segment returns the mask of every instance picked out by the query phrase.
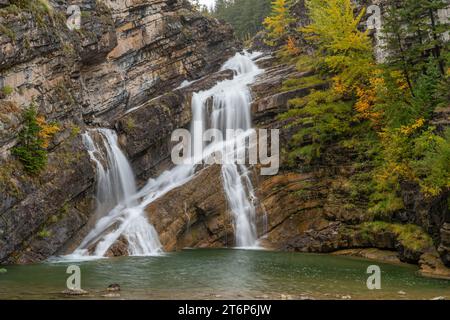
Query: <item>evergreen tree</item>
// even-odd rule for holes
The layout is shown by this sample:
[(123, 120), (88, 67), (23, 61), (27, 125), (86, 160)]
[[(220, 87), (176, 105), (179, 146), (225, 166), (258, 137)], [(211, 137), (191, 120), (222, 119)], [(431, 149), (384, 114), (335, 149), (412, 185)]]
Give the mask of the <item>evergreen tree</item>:
[(42, 129), (39, 125), (36, 108), (32, 106), (24, 111), (24, 125), (18, 137), (19, 143), (13, 150), (13, 154), (22, 162), (26, 171), (33, 174), (38, 173), (41, 169), (45, 167), (47, 159), (47, 154), (45, 149), (43, 146), (45, 142), (40, 133)]
[(310, 15), (311, 23), (299, 31), (306, 33), (306, 38), (312, 41), (318, 48), (318, 56), (322, 63), (339, 77), (339, 82), (346, 87), (354, 87), (354, 84), (359, 83), (368, 79), (370, 71), (370, 67), (373, 63), (371, 42), (366, 32), (361, 32), (358, 28), (365, 11), (362, 11), (355, 17), (355, 7), (350, 0), (308, 0), (306, 3)]
[(262, 23), (264, 19), (270, 12), (270, 0), (217, 0), (214, 9), (212, 13), (214, 17), (224, 20), (232, 25), (235, 31), (237, 37), (244, 40), (249, 38), (254, 35), (263, 28)]
[(443, 35), (449, 30), (449, 25), (441, 23), (438, 18), (438, 10), (446, 8), (449, 4), (444, 0), (397, 0), (388, 6), (384, 22), (384, 31), (386, 47), (389, 53), (388, 60), (388, 65), (402, 71), (404, 77), (413, 96), (415, 95), (415, 80), (428, 71), (427, 65), (431, 59), (438, 67), (441, 76), (444, 76), (446, 71), (446, 58), (443, 53), (448, 49), (448, 43), (445, 43)]
[(272, 5), (272, 11), (271, 15), (264, 20), (264, 25), (268, 31), (268, 37), (269, 39), (268, 44), (273, 45), (281, 41), (285, 41), (288, 35), (289, 25), (294, 21), (290, 15), (291, 0), (273, 0)]

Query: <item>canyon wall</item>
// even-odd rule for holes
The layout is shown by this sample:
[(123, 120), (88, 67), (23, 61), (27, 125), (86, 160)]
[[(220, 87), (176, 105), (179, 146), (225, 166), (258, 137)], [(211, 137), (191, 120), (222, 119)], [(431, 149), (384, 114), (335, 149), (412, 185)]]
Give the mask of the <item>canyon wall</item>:
[[(116, 122), (126, 112), (151, 103), (150, 118), (144, 127), (158, 130), (158, 139), (165, 141), (165, 134), (170, 135), (172, 129), (169, 125), (185, 98), (181, 95), (173, 101), (168, 112), (166, 102), (152, 103), (148, 101), (179, 86), (183, 81), (197, 79), (218, 70), (222, 63), (237, 50), (239, 44), (235, 43), (231, 28), (214, 19), (205, 17), (193, 10), (187, 0), (136, 0), (124, 1), (102, 0), (66, 1), (40, 1), (4, 0), (0, 4), (0, 86), (3, 90), (0, 97), (0, 263), (23, 263), (39, 261), (52, 255), (70, 250), (92, 225), (92, 215), (96, 208), (93, 199), (95, 191), (95, 170), (83, 145), (81, 134), (91, 126), (115, 127), (117, 123), (130, 132), (133, 128), (133, 122)], [(35, 105), (40, 115), (44, 115), (47, 123), (56, 123), (60, 129), (48, 146), (48, 166), (39, 175), (29, 175), (11, 154), (22, 126), (22, 112), (31, 104)], [(127, 151), (136, 164), (136, 171), (143, 174), (151, 169), (153, 161), (141, 166), (142, 159), (156, 158), (156, 152), (149, 148), (143, 149), (131, 142)], [(81, 29), (70, 31), (66, 25), (67, 17), (66, 10), (72, 3), (81, 7)], [(179, 126), (189, 122), (190, 113), (180, 116)], [(154, 161), (155, 165), (169, 154), (163, 153)], [(152, 127), (156, 118), (160, 120), (157, 127)], [(144, 135), (150, 134), (150, 140), (152, 132), (144, 131)]]
[[(12, 88), (0, 96), (0, 263), (27, 263), (41, 261), (52, 255), (71, 252), (95, 222), (95, 169), (83, 144), (81, 134), (91, 127), (101, 126), (116, 129), (122, 148), (132, 164), (140, 185), (170, 167), (170, 135), (174, 129), (187, 127), (192, 119), (190, 104), (193, 92), (211, 88), (219, 81), (233, 77), (231, 70), (219, 71), (220, 65), (240, 48), (230, 28), (217, 20), (205, 17), (196, 12), (184, 0), (82, 0), (81, 31), (70, 31), (65, 24), (67, 7), (76, 1), (50, 0), (52, 10), (36, 11), (13, 5), (17, 0), (1, 0), (0, 5), (0, 88)], [(405, 244), (396, 233), (389, 230), (367, 230), (363, 224), (371, 220), (367, 212), (367, 199), (353, 199), (348, 182), (357, 170), (353, 155), (347, 153), (336, 144), (331, 144), (321, 160), (311, 167), (299, 162), (296, 167), (288, 166), (283, 161), (280, 173), (272, 177), (259, 176), (255, 167), (253, 178), (259, 200), (257, 204), (257, 223), (262, 245), (271, 249), (310, 252), (332, 252), (343, 249), (374, 247), (398, 252), (399, 258), (403, 261), (419, 264), (430, 273), (442, 268), (438, 254), (446, 265), (450, 264), (450, 217), (446, 193), (433, 199), (424, 199), (414, 184), (405, 184), (403, 188), (404, 209), (395, 214), (394, 222), (420, 225), (433, 238), (433, 244), (426, 248), (415, 249)], [(148, 219), (155, 227), (166, 251), (190, 247), (221, 247), (234, 245), (233, 220), (222, 188), (220, 168), (216, 166), (204, 167), (188, 184), (173, 190), (150, 205), (146, 210)], [(270, 54), (259, 59), (258, 64), (267, 71), (250, 87), (253, 95), (252, 113), (256, 127), (281, 129), (281, 146), (287, 145), (293, 133), (278, 116), (288, 110), (288, 99), (305, 96), (312, 90), (324, 90), (328, 84), (307, 85), (303, 88), (282, 92), (282, 83), (285, 79), (308, 77), (312, 72), (300, 72), (293, 66), (281, 63)], [(28, 175), (11, 153), (22, 125), (22, 111), (33, 102), (48, 122), (56, 122), (60, 129), (48, 146), (48, 166), (38, 175)], [(308, 21), (303, 2), (297, 1), (293, 10), (300, 24)], [(449, 126), (448, 110), (442, 110), (434, 116), (437, 126)], [(128, 254), (122, 238), (107, 254), (113, 256)], [(198, 80), (189, 85), (181, 86), (184, 80)]]

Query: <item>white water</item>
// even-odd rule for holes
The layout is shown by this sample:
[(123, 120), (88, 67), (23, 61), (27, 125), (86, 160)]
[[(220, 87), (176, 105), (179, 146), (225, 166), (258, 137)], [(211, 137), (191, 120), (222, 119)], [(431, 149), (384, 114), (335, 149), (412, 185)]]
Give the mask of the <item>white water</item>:
[[(231, 80), (222, 81), (209, 90), (195, 93), (192, 100), (193, 117), (194, 121), (191, 130), (193, 134), (194, 153), (195, 157), (199, 157), (198, 150), (205, 145), (202, 138), (204, 132), (209, 129), (218, 129), (225, 135), (227, 129), (241, 129), (244, 135), (252, 129), (250, 107), (252, 98), (248, 85), (254, 82), (256, 76), (262, 72), (251, 59), (257, 57), (248, 54), (237, 54), (225, 63), (221, 70), (229, 69), (234, 71), (235, 77)], [(222, 175), (224, 187), (230, 209), (233, 213), (236, 242), (236, 247), (257, 247), (257, 241), (255, 197), (252, 184), (246, 167), (228, 159), (222, 166)], [(207, 146), (206, 151), (201, 158), (203, 159), (209, 154), (208, 149), (213, 149), (221, 146), (211, 145)], [(225, 141), (233, 143), (240, 138), (226, 136)], [(224, 151), (224, 157), (231, 156)], [(232, 151), (231, 155), (236, 154)]]
[[(132, 172), (128, 162), (118, 146), (117, 138), (113, 132), (105, 129), (99, 129), (98, 132), (102, 138), (109, 165), (105, 168), (99, 158), (102, 151), (95, 143), (91, 133), (85, 134), (85, 142), (92, 159), (97, 167), (98, 191), (98, 212), (105, 215), (99, 219), (94, 229), (88, 234), (79, 247), (69, 258), (78, 260), (91, 255), (95, 257), (103, 257), (109, 248), (122, 236), (126, 238), (129, 244), (129, 255), (141, 256), (156, 255), (163, 251), (156, 230), (147, 220), (145, 210), (148, 205), (171, 190), (184, 184), (193, 178), (196, 172), (195, 161), (190, 161), (165, 172), (155, 179), (151, 179), (144, 188), (137, 193)], [(258, 56), (245, 53), (236, 55), (224, 64), (223, 69), (234, 69), (235, 77), (231, 80), (224, 80), (209, 90), (194, 93), (192, 100), (193, 121), (191, 130), (193, 139), (194, 159), (204, 161), (214, 151), (225, 146), (212, 144), (205, 146), (203, 142), (203, 133), (210, 128), (218, 129), (224, 132), (228, 129), (242, 129), (244, 135), (251, 130), (251, 119), (250, 110), (251, 96), (248, 85), (254, 82), (256, 76), (263, 72), (253, 61)], [(248, 169), (244, 166), (227, 161), (222, 167), (222, 175), (224, 187), (230, 209), (233, 214), (237, 247), (255, 248), (258, 244), (257, 238), (255, 196)], [(236, 137), (227, 137), (226, 143), (234, 145)], [(92, 246), (96, 246), (94, 252), (88, 252)], [(104, 210), (110, 206), (113, 207), (109, 212)]]
[[(136, 192), (136, 185), (133, 173), (127, 159), (118, 146), (117, 137), (114, 131), (106, 129), (95, 130), (101, 140), (101, 145), (96, 144), (92, 138), (90, 133), (83, 134), (83, 141), (92, 160), (96, 163), (97, 177), (97, 193), (96, 197), (97, 203), (97, 214), (101, 216), (110, 211), (120, 203), (125, 202), (127, 206), (132, 206), (132, 197)], [(102, 151), (103, 147), (106, 152)]]
[(118, 139), (114, 131), (106, 129), (99, 129), (90, 131), (83, 135), (83, 139), (92, 161), (96, 164), (97, 172), (97, 214), (100, 218), (95, 227), (85, 238), (79, 247), (71, 256), (77, 258), (91, 254), (89, 250), (95, 244), (95, 250), (92, 254), (95, 257), (103, 257), (107, 251), (121, 235), (125, 237), (129, 245), (128, 250), (130, 255), (153, 255), (161, 251), (161, 245), (156, 231), (143, 215), (139, 208), (136, 185), (133, 172), (128, 161), (118, 145)]

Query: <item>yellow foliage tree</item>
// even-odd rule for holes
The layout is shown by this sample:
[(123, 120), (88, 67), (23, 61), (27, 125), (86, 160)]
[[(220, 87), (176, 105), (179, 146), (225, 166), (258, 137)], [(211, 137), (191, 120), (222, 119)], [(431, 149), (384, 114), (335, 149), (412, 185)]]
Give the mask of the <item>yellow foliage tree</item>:
[(367, 33), (357, 29), (364, 14), (363, 10), (355, 17), (355, 7), (350, 0), (307, 0), (306, 4), (309, 10), (311, 23), (307, 26), (299, 30), (306, 34), (306, 38), (313, 41), (319, 48), (320, 57), (323, 63), (334, 72), (339, 74), (339, 80), (343, 86), (354, 89), (354, 85), (367, 80), (370, 76), (371, 68), (374, 64), (370, 39)]
[(48, 148), (51, 139), (60, 129), (58, 125), (56, 124), (48, 124), (44, 116), (37, 116), (36, 121), (40, 129), (38, 136), (41, 140), (41, 147), (45, 149)]
[(290, 24), (293, 20), (290, 14), (289, 9), (291, 4), (291, 0), (273, 0), (272, 3), (272, 12), (270, 16), (265, 19), (263, 23), (268, 31), (268, 40), (265, 40), (267, 44), (272, 46), (276, 44), (277, 40), (281, 40), (286, 37)]
[(289, 36), (287, 40), (286, 47), (287, 52), (291, 55), (294, 56), (298, 56), (301, 52), (300, 48), (297, 47), (295, 40), (292, 36)]
[(363, 9), (359, 14), (355, 16), (355, 7), (351, 0), (307, 0), (306, 4), (309, 10), (311, 23), (307, 26), (299, 30), (305, 34), (307, 39), (314, 42), (318, 49), (318, 59), (323, 64), (334, 74), (333, 81), (333, 89), (339, 96), (350, 96), (356, 98), (355, 108), (358, 113), (358, 117), (362, 119), (368, 119), (377, 124), (381, 114), (372, 110), (375, 104), (378, 91), (383, 84), (380, 74), (373, 57), (371, 41), (367, 33), (362, 31), (358, 28), (365, 13)]

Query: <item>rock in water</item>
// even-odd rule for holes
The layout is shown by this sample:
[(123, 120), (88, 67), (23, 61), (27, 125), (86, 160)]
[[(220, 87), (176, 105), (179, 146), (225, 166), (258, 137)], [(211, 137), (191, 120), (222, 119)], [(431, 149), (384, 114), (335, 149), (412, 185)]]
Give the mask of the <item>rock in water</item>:
[(77, 290), (71, 289), (67, 289), (62, 292), (64, 295), (73, 296), (79, 296), (86, 295), (90, 292), (81, 289)]
[(112, 292), (116, 292), (121, 291), (121, 288), (119, 284), (112, 284), (108, 286), (107, 291)]
[(118, 298), (120, 297), (120, 293), (114, 292), (110, 292), (112, 293), (108, 293), (101, 296), (103, 297), (110, 298)]

